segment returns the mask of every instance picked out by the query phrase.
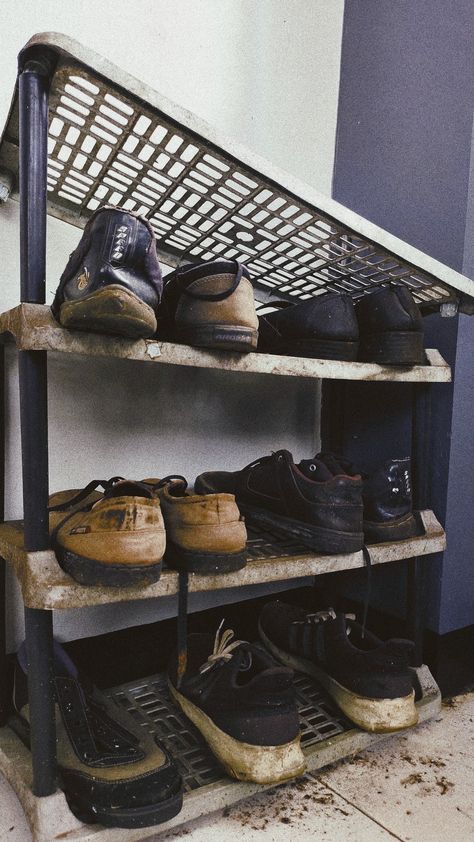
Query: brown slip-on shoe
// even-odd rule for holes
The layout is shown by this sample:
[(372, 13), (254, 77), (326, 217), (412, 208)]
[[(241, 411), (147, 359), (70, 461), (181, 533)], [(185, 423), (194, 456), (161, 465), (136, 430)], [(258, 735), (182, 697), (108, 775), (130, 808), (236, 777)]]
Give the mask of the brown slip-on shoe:
[(235, 501), (234, 494), (218, 493), (194, 495), (186, 492), (187, 483), (183, 476), (170, 476), (163, 479), (149, 479), (142, 481), (153, 488), (153, 492), (160, 501), (166, 529), (167, 540), (165, 560), (168, 566), (179, 570), (204, 574), (220, 574), (240, 569), (246, 565), (246, 546), (247, 534), (245, 525)]
[[(77, 581), (86, 585), (125, 586), (150, 584), (159, 580), (166, 543), (164, 523), (159, 500), (154, 496), (149, 488), (141, 483), (114, 479), (109, 481), (91, 483), (82, 491), (64, 491), (50, 496), (50, 528), (51, 542), (61, 567)], [(102, 484), (106, 492), (101, 496), (95, 489)]]
[(159, 308), (157, 333), (159, 337), (191, 345), (244, 352), (256, 350), (258, 337), (258, 324), (250, 275), (246, 267), (233, 260), (219, 260), (179, 269), (166, 277), (162, 303)]

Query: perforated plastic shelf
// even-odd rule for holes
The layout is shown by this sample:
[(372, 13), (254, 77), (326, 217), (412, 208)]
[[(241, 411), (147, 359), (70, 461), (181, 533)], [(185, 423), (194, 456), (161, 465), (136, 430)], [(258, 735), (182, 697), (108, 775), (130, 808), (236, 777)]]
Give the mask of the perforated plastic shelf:
[[(52, 33), (33, 37), (26, 47), (49, 51), (56, 63), (51, 83), (48, 174), (49, 212), (82, 227), (92, 212), (105, 203), (146, 216), (155, 230), (161, 259), (170, 264), (222, 257), (244, 261), (250, 270), (258, 299), (263, 302), (273, 297), (302, 299), (332, 291), (347, 292), (357, 297), (391, 281), (406, 285), (420, 304), (431, 307), (459, 297), (466, 311), (474, 306), (474, 283), (368, 222), (350, 210), (321, 195), (241, 147), (73, 40)], [(0, 165), (6, 192), (8, 184), (16, 194), (18, 167), (18, 105), (16, 95), (0, 147)]]

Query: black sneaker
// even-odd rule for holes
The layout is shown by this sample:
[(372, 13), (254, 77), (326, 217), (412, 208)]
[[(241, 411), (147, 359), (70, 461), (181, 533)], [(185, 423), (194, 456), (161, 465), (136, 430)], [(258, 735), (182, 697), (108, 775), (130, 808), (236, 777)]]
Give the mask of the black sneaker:
[(238, 779), (260, 783), (276, 783), (302, 774), (306, 764), (301, 750), (299, 719), (292, 682), (292, 670), (278, 666), (260, 645), (233, 640), (233, 631), (218, 629), (214, 642), (210, 634), (191, 634), (188, 639), (187, 667), (179, 690), (177, 686), (176, 657), (172, 658), (169, 674), (170, 693), (184, 713), (199, 730), (212, 751), (230, 776)]
[(271, 302), (268, 306), (276, 309), (271, 312), (259, 313), (259, 330), (258, 351), (268, 353), (315, 358), (345, 360), (357, 360), (359, 344), (359, 330), (352, 297), (345, 293), (330, 293), (308, 299), (297, 304), (283, 301)]
[(71, 255), (60, 281), (51, 309), (54, 316), (64, 328), (115, 334), (131, 338), (146, 338), (154, 335), (157, 327), (156, 312), (162, 295), (162, 277), (157, 255), (155, 237), (152, 227), (146, 219), (115, 208), (101, 208), (92, 215), (86, 225), (80, 243)]
[(322, 453), (315, 457), (316, 462), (322, 462), (334, 472), (338, 470), (352, 476), (362, 476), (363, 482), (362, 496), (364, 509), (363, 524), (365, 543), (370, 544), (402, 540), (419, 535), (420, 531), (412, 510), (412, 499), (410, 457), (406, 457), (387, 460), (374, 472), (366, 472), (343, 457), (328, 453)]
[(159, 311), (158, 334), (160, 338), (196, 346), (243, 352), (249, 352), (257, 349), (258, 325), (250, 273), (244, 265), (232, 260), (217, 260), (180, 268), (166, 276), (162, 303)]
[(259, 631), (261, 639), (270, 653), (285, 665), (306, 673), (317, 679), (348, 718), (362, 729), (373, 732), (390, 732), (416, 725), (418, 718), (410, 664), (414, 645), (408, 641), (395, 639), (383, 642), (357, 624), (352, 618), (331, 609), (308, 614), (301, 608), (276, 601), (265, 605), (259, 619)]
[(359, 359), (378, 363), (384, 365), (403, 365), (410, 366), (423, 363), (425, 358), (423, 347), (423, 321), (420, 311), (408, 289), (402, 286), (390, 285), (369, 293), (356, 300), (355, 304), (360, 336)]
[[(151, 826), (167, 821), (180, 812), (183, 798), (181, 776), (163, 746), (136, 723), (126, 711), (108, 700), (81, 675), (60, 645), (54, 641), (55, 667), (54, 688), (56, 703), (56, 722), (58, 769), (59, 782), (72, 812), (82, 821), (89, 823), (98, 822), (107, 827), (137, 828)], [(29, 748), (29, 710), (28, 703), (26, 650), (23, 644), (18, 653), (15, 668), (14, 705), (18, 715), (13, 717), (10, 724)]]
[(207, 472), (200, 475), (195, 482), (195, 492), (202, 494), (225, 491), (235, 495), (238, 506), (248, 522), (268, 528), (295, 539), (314, 551), (326, 554), (350, 553), (360, 551), (363, 545), (362, 516), (362, 481), (360, 477), (346, 475), (340, 470), (336, 474), (322, 463), (312, 460), (303, 460), (295, 465), (291, 454), (286, 450), (281, 450), (251, 463), (240, 471), (232, 472)]

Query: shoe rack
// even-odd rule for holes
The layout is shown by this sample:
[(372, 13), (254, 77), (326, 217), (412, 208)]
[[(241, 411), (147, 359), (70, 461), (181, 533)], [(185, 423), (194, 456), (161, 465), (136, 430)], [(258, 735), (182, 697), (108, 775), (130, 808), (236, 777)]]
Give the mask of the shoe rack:
[[(412, 383), (412, 451), (415, 503), (421, 536), (370, 548), (373, 565), (409, 559), (407, 624), (418, 650), (418, 702), (420, 722), (438, 713), (440, 693), (422, 659), (421, 579), (430, 572), (422, 557), (444, 550), (445, 534), (429, 506), (426, 466), (428, 462), (431, 384), (451, 381), (450, 368), (435, 349), (426, 349), (426, 364), (405, 368), (364, 363), (202, 350), (153, 339), (135, 341), (64, 330), (55, 322), (44, 302), (46, 223), (47, 212), (81, 228), (97, 206), (109, 204), (146, 215), (155, 231), (160, 260), (174, 266), (182, 258), (199, 261), (221, 256), (245, 262), (251, 272), (257, 300), (265, 303), (275, 295), (295, 301), (328, 290), (361, 295), (393, 279), (408, 286), (421, 308), (473, 311), (474, 283), (265, 162), (73, 40), (53, 33), (33, 37), (20, 55), (20, 71), (7, 124), (0, 143), (0, 196), (20, 199), (21, 231), (21, 304), (0, 316), (0, 340), (14, 343), (19, 353), (24, 521), (0, 524), (1, 583), (0, 686), (6, 688), (5, 611), (5, 566), (10, 565), (19, 580), (24, 603), (27, 648), (31, 668), (29, 678), (32, 741), (30, 754), (6, 723), (7, 702), (3, 688), (0, 766), (21, 799), (37, 840), (49, 840), (62, 833), (72, 840), (138, 840), (230, 804), (263, 787), (225, 779), (178, 713), (179, 729), (167, 727), (167, 696), (159, 675), (108, 692), (163, 738), (182, 763), (187, 792), (182, 812), (166, 825), (133, 831), (84, 826), (72, 815), (55, 783), (55, 736), (51, 687), (53, 611), (177, 594), (179, 646), (185, 647), (187, 594), (193, 591), (207, 591), (365, 567), (362, 553), (318, 557), (294, 543), (252, 531), (247, 566), (238, 572), (208, 577), (165, 570), (157, 583), (145, 588), (111, 589), (81, 586), (62, 570), (50, 548), (48, 532), (47, 353), (83, 354), (136, 360), (155, 365), (181, 365), (241, 372), (323, 379), (330, 406), (335, 383), (350, 380)], [(348, 726), (312, 685), (298, 676), (297, 688), (306, 716), (302, 724), (304, 746), (310, 771), (361, 749), (381, 738)], [(4, 347), (1, 343), (1, 374), (4, 382)]]

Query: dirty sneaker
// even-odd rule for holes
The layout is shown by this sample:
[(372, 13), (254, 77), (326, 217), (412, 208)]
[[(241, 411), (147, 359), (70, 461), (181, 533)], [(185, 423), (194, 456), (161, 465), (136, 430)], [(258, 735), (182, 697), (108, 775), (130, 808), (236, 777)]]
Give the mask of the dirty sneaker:
[(312, 550), (325, 554), (351, 553), (361, 550), (363, 545), (362, 518), (362, 481), (360, 477), (346, 475), (340, 471), (335, 474), (323, 464), (316, 464), (314, 460), (303, 460), (296, 465), (288, 450), (279, 450), (271, 455), (255, 460), (240, 471), (230, 472), (205, 472), (196, 479), (195, 488), (198, 493), (227, 492), (235, 495), (238, 506), (248, 521), (294, 538)]
[(334, 472), (338, 470), (343, 473), (353, 476), (362, 476), (363, 484), (362, 496), (363, 500), (363, 525), (364, 537), (367, 544), (381, 543), (407, 539), (420, 533), (412, 508), (412, 491), (410, 457), (388, 459), (375, 471), (364, 471), (343, 457), (329, 453), (320, 453), (315, 458), (317, 462), (322, 462)]
[(172, 697), (190, 720), (199, 730), (212, 751), (230, 776), (242, 780), (260, 783), (277, 783), (302, 774), (305, 769), (305, 761), (301, 750), (299, 719), (292, 682), (293, 670), (277, 665), (261, 646), (233, 639), (233, 632), (229, 629), (221, 633), (222, 623), (213, 642), (211, 634), (191, 634), (188, 639), (187, 667), (181, 685), (177, 687), (176, 656), (172, 658), (169, 674), (169, 686)]
[(166, 276), (162, 304), (159, 311), (158, 336), (176, 342), (197, 346), (244, 352), (248, 352), (257, 349), (258, 325), (250, 274), (245, 266), (233, 260), (218, 260), (180, 268)]
[[(181, 811), (183, 797), (181, 777), (173, 761), (161, 744), (134, 721), (127, 711), (112, 702), (99, 692), (85, 676), (81, 675), (63, 648), (54, 641), (54, 684), (58, 771), (59, 783), (64, 792), (71, 811), (82, 821), (89, 823), (99, 822), (106, 827), (138, 828), (154, 825), (167, 821)], [(26, 651), (24, 643), (18, 652), (15, 668), (14, 705), (17, 715), (11, 719), (11, 726), (26, 745), (30, 748), (30, 734)]]
[(85, 227), (80, 243), (71, 255), (60, 281), (51, 309), (56, 320), (65, 328), (115, 334), (131, 338), (152, 337), (156, 330), (156, 311), (160, 302), (162, 290), (162, 277), (157, 255), (155, 237), (152, 227), (146, 219), (118, 209), (105, 207), (97, 210), (90, 218)]
[[(160, 576), (166, 541), (164, 524), (159, 501), (144, 483), (123, 480), (115, 477), (107, 481), (92, 481), (85, 489), (64, 491), (51, 495), (49, 501), (49, 520), (51, 544), (62, 568), (78, 582), (85, 585), (124, 586), (147, 585), (157, 581)], [(104, 488), (103, 494), (96, 490), (100, 487)]]
[(348, 718), (362, 729), (373, 732), (391, 732), (415, 725), (418, 720), (412, 676), (410, 668), (414, 647), (410, 641), (394, 639), (384, 642), (360, 626), (351, 616), (329, 609), (312, 613), (305, 612), (302, 608), (277, 601), (266, 604), (259, 618), (259, 634), (267, 650), (282, 663), (316, 678)]

